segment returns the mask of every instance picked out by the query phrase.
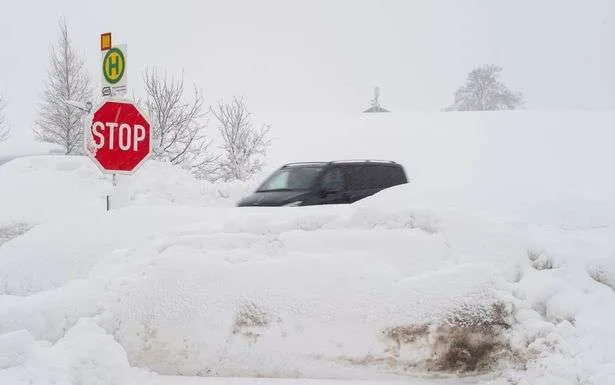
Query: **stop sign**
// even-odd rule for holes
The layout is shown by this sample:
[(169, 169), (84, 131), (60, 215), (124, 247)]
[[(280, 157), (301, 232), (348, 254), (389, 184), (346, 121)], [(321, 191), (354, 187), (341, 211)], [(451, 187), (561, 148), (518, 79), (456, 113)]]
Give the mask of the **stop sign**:
[(90, 127), (86, 130), (85, 141), (86, 151), (103, 172), (110, 173), (122, 173), (127, 174), (131, 173), (137, 168), (149, 157), (151, 149), (151, 135), (150, 124), (136, 106), (131, 103), (118, 101), (106, 101), (94, 113)]

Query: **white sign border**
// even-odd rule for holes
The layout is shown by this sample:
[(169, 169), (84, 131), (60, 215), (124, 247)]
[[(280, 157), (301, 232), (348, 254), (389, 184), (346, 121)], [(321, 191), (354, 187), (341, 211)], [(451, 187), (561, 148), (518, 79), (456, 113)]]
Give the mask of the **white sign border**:
[(113, 89), (120, 87), (128, 87), (128, 80), (127, 63), (128, 59), (127, 50), (127, 44), (117, 44), (119, 45), (114, 45), (108, 50), (102, 51), (101, 62), (104, 67), (104, 59), (108, 51), (115, 48), (119, 50), (122, 54), (124, 58), (124, 72), (120, 81), (116, 83), (112, 83), (108, 82), (105, 76), (103, 67), (101, 70), (101, 90), (105, 87), (109, 87), (112, 91), (112, 97), (113, 95)]

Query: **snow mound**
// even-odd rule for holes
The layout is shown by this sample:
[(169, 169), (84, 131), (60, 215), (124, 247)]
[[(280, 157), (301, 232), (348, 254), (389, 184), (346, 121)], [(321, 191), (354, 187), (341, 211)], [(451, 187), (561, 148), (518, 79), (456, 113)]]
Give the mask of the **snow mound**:
[[(489, 251), (497, 247), (484, 240), (480, 248), (466, 243), (458, 233), (461, 227), (476, 229), (480, 220), (472, 217), (457, 228), (462, 216), (457, 212), (406, 208), (400, 212), (380, 211), (368, 204), (362, 205), (283, 210), (261, 208), (256, 210), (134, 207), (62, 221), (44, 223), (0, 248), (0, 285), (4, 311), (0, 313), (0, 333), (10, 333), (25, 329), (35, 338), (58, 345), (79, 325), (80, 319), (91, 317), (122, 346), (129, 364), (166, 374), (245, 376), (375, 378), (427, 367), (433, 343), (422, 339), (414, 346), (394, 349), (395, 337), (387, 336), (387, 330), (414, 325), (430, 328), (434, 334), (459, 311), (477, 319), (485, 316), (496, 303), (511, 301), (504, 266), (512, 266), (525, 256), (516, 249), (493, 256)], [(384, 368), (381, 363), (390, 361), (394, 367)], [(31, 250), (45, 251), (44, 259)]]
[(149, 161), (132, 176), (119, 175), (117, 189), (113, 188), (111, 176), (102, 174), (89, 158), (81, 156), (57, 156), (20, 157), (0, 166), (0, 226), (18, 223), (40, 223), (53, 218), (73, 218), (88, 213), (100, 213), (106, 210), (106, 195), (111, 194), (111, 208), (157, 205), (161, 206), (178, 205), (209, 207), (232, 206), (243, 195), (247, 193), (249, 185), (236, 183), (213, 184), (198, 180), (187, 172), (175, 166), (155, 161)]
[(60, 340), (52, 345), (43, 341), (35, 341), (25, 332), (18, 332), (0, 337), (12, 340), (16, 347), (27, 347), (28, 351), (21, 360), (5, 370), (0, 370), (1, 383), (14, 384), (40, 383), (103, 385), (129, 383), (139, 375), (139, 371), (130, 368), (126, 361), (123, 349), (91, 319), (83, 318)]
[(53, 144), (20, 140), (13, 138), (9, 138), (8, 140), (0, 143), (0, 165), (10, 161), (16, 158), (23, 157), (42, 155), (64, 154), (64, 151), (58, 146)]
[(104, 209), (104, 199), (106, 191), (106, 179), (86, 157), (49, 156), (31, 156), (18, 158), (0, 166), (0, 180), (2, 184), (0, 191), (0, 223), (12, 223), (17, 222), (38, 223), (51, 218), (59, 218), (96, 210)]
[[(143, 263), (131, 278), (118, 281), (111, 307), (105, 315), (105, 326), (125, 348), (131, 363), (166, 374), (202, 375), (291, 376), (312, 377), (335, 376), (341, 365), (337, 361), (345, 357), (364, 356), (382, 349), (378, 331), (399, 325), (443, 322), (449, 314), (465, 304), (487, 307), (498, 300), (497, 289), (503, 282), (497, 271), (474, 260), (456, 266), (446, 263), (448, 250), (421, 230), (403, 228), (394, 234), (366, 229), (345, 233), (332, 222), (316, 230), (298, 230), (293, 219), (287, 224), (275, 223), (266, 234), (234, 233), (232, 237), (223, 233), (199, 236), (175, 236), (130, 252), (125, 258)], [(262, 225), (273, 219), (260, 215)], [(325, 247), (314, 248), (314, 243)]]
[(233, 206), (243, 195), (247, 194), (251, 186), (247, 183), (235, 182), (213, 184), (195, 179), (189, 171), (168, 163), (148, 162), (133, 176), (119, 176), (118, 189), (113, 195), (113, 208), (132, 206), (161, 206), (176, 205), (210, 207), (224, 207)]
[(193, 179), (188, 173), (167, 164), (149, 162), (131, 177), (120, 177), (110, 212), (104, 212), (104, 196), (111, 191), (111, 180), (84, 157), (46, 156), (16, 158), (0, 167), (0, 383), (56, 383), (115, 384), (156, 383), (152, 372), (172, 375), (363, 379), (382, 379), (490, 374), (467, 381), (485, 384), (615, 384), (615, 329), (610, 326), (615, 315), (615, 244), (614, 185), (603, 167), (612, 163), (613, 113), (536, 114), (537, 113), (453, 114), (350, 118), (338, 118), (335, 124), (317, 124), (320, 117), (292, 118), (299, 134), (278, 131), (268, 167), (277, 168), (282, 162), (346, 158), (386, 158), (404, 163), (412, 182), (382, 192), (353, 205), (285, 208), (230, 208), (256, 182), (213, 185)]
[(31, 347), (34, 341), (31, 335), (26, 330), (21, 330), (11, 333), (7, 333), (0, 335), (0, 369), (5, 369), (23, 364), (31, 355)]
[[(588, 327), (606, 314), (592, 310), (587, 301), (604, 301), (614, 296), (613, 290), (591, 277), (592, 265), (607, 271), (605, 260), (581, 259), (573, 250), (584, 251), (589, 240), (597, 252), (607, 255), (613, 250), (604, 229), (584, 230), (590, 237), (577, 234), (578, 241), (562, 247), (567, 232), (538, 230), (494, 222), (459, 210), (429, 207), (412, 186), (401, 186), (352, 206), (276, 209), (127, 207), (104, 215), (82, 216), (79, 220), (47, 222), (0, 248), (4, 312), (0, 312), (1, 333), (14, 333), (24, 329), (37, 340), (48, 341), (54, 350), (87, 317), (120, 346), (125, 355), (118, 367), (130, 365), (164, 374), (336, 378), (387, 378), (393, 374), (416, 375), (426, 370), (503, 370), (510, 378), (525, 364), (537, 378), (554, 375), (541, 369), (555, 360), (571, 363), (580, 353), (567, 347), (572, 341), (585, 355), (604, 344), (601, 339), (577, 339), (576, 326)], [(45, 250), (47, 263), (35, 264), (32, 249)], [(483, 352), (475, 359), (464, 359), (464, 351)], [(82, 343), (96, 337), (84, 332)], [(397, 208), (389, 204), (397, 199), (404, 204)], [(69, 239), (82, 239), (68, 247)]]

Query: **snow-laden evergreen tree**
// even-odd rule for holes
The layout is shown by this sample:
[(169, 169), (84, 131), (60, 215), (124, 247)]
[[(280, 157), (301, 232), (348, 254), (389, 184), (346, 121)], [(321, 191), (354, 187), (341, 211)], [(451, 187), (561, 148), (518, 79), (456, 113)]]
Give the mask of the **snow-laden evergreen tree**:
[(222, 141), (221, 147), (223, 154), (218, 164), (218, 177), (224, 181), (237, 180), (245, 180), (261, 170), (264, 164), (263, 159), (270, 144), (268, 136), (270, 125), (264, 125), (257, 129), (252, 126), (251, 115), (243, 99), (235, 97), (232, 102), (228, 103), (221, 102), (211, 110), (218, 122), (218, 128)]
[(34, 132), (36, 138), (41, 141), (56, 144), (62, 147), (66, 154), (76, 154), (83, 153), (83, 134), (88, 114), (68, 104), (67, 101), (86, 102), (91, 100), (92, 94), (89, 77), (87, 73), (84, 61), (77, 52), (71, 41), (67, 24), (61, 20), (59, 26), (60, 32), (58, 42), (50, 48), (50, 65), (44, 87), (41, 104), (39, 108), (39, 116), (35, 123)]
[(521, 93), (510, 89), (500, 81), (500, 75), (502, 67), (495, 65), (487, 65), (476, 68), (469, 73), (465, 84), (455, 92), (453, 104), (445, 109), (449, 111), (475, 111), (498, 110), (510, 110), (517, 109), (523, 106), (523, 97)]
[(203, 107), (203, 99), (201, 94), (195, 87), (192, 100), (187, 100), (184, 94), (184, 85), (183, 76), (178, 79), (171, 78), (155, 69), (149, 69), (144, 72), (145, 101), (138, 101), (138, 105), (144, 105), (149, 118), (152, 130), (152, 147), (153, 157), (191, 170), (194, 175), (199, 178), (209, 179), (213, 170), (215, 157), (210, 154), (209, 149), (211, 142), (204, 133), (206, 126), (205, 118), (207, 114)]

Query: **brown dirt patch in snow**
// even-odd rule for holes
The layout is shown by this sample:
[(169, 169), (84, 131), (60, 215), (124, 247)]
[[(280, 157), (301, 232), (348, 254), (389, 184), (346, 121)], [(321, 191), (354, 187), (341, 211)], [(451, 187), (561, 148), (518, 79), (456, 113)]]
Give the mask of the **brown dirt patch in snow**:
[(424, 339), (428, 337), (429, 333), (429, 326), (425, 324), (420, 325), (409, 325), (392, 327), (384, 330), (383, 334), (386, 340), (390, 341), (392, 345), (384, 351), (391, 356), (397, 358), (399, 357), (402, 346), (416, 342), (420, 339)]
[(437, 327), (435, 331), (435, 340), (433, 344), (431, 357), (426, 361), (428, 371), (459, 372), (480, 372), (489, 371), (501, 360), (513, 357), (513, 353), (505, 334), (505, 330), (511, 327), (512, 313), (503, 302), (493, 303), (488, 311), (471, 311), (471, 309), (463, 308), (451, 313), (446, 323)]
[(411, 325), (407, 326), (399, 326), (391, 328), (385, 330), (384, 334), (390, 339), (400, 345), (409, 343), (414, 342), (419, 338), (424, 337), (428, 334), (429, 330), (428, 325)]
[(437, 341), (434, 346), (431, 358), (426, 361), (428, 371), (461, 372), (480, 372), (488, 370), (504, 356), (508, 353), (509, 348), (506, 342), (494, 335), (492, 330), (481, 327), (476, 327), (470, 328), (455, 326), (442, 326), (437, 329)]
[(495, 369), (498, 364), (503, 361), (518, 362), (520, 355), (511, 348), (506, 332), (512, 325), (512, 311), (503, 303), (498, 302), (486, 307), (461, 307), (452, 312), (442, 324), (423, 324), (395, 326), (382, 331), (382, 335), (389, 346), (385, 350), (384, 355), (360, 357), (343, 357), (341, 361), (351, 365), (388, 367), (389, 370), (405, 373), (428, 372), (435, 373), (450, 373), (468, 375), (484, 373)]

